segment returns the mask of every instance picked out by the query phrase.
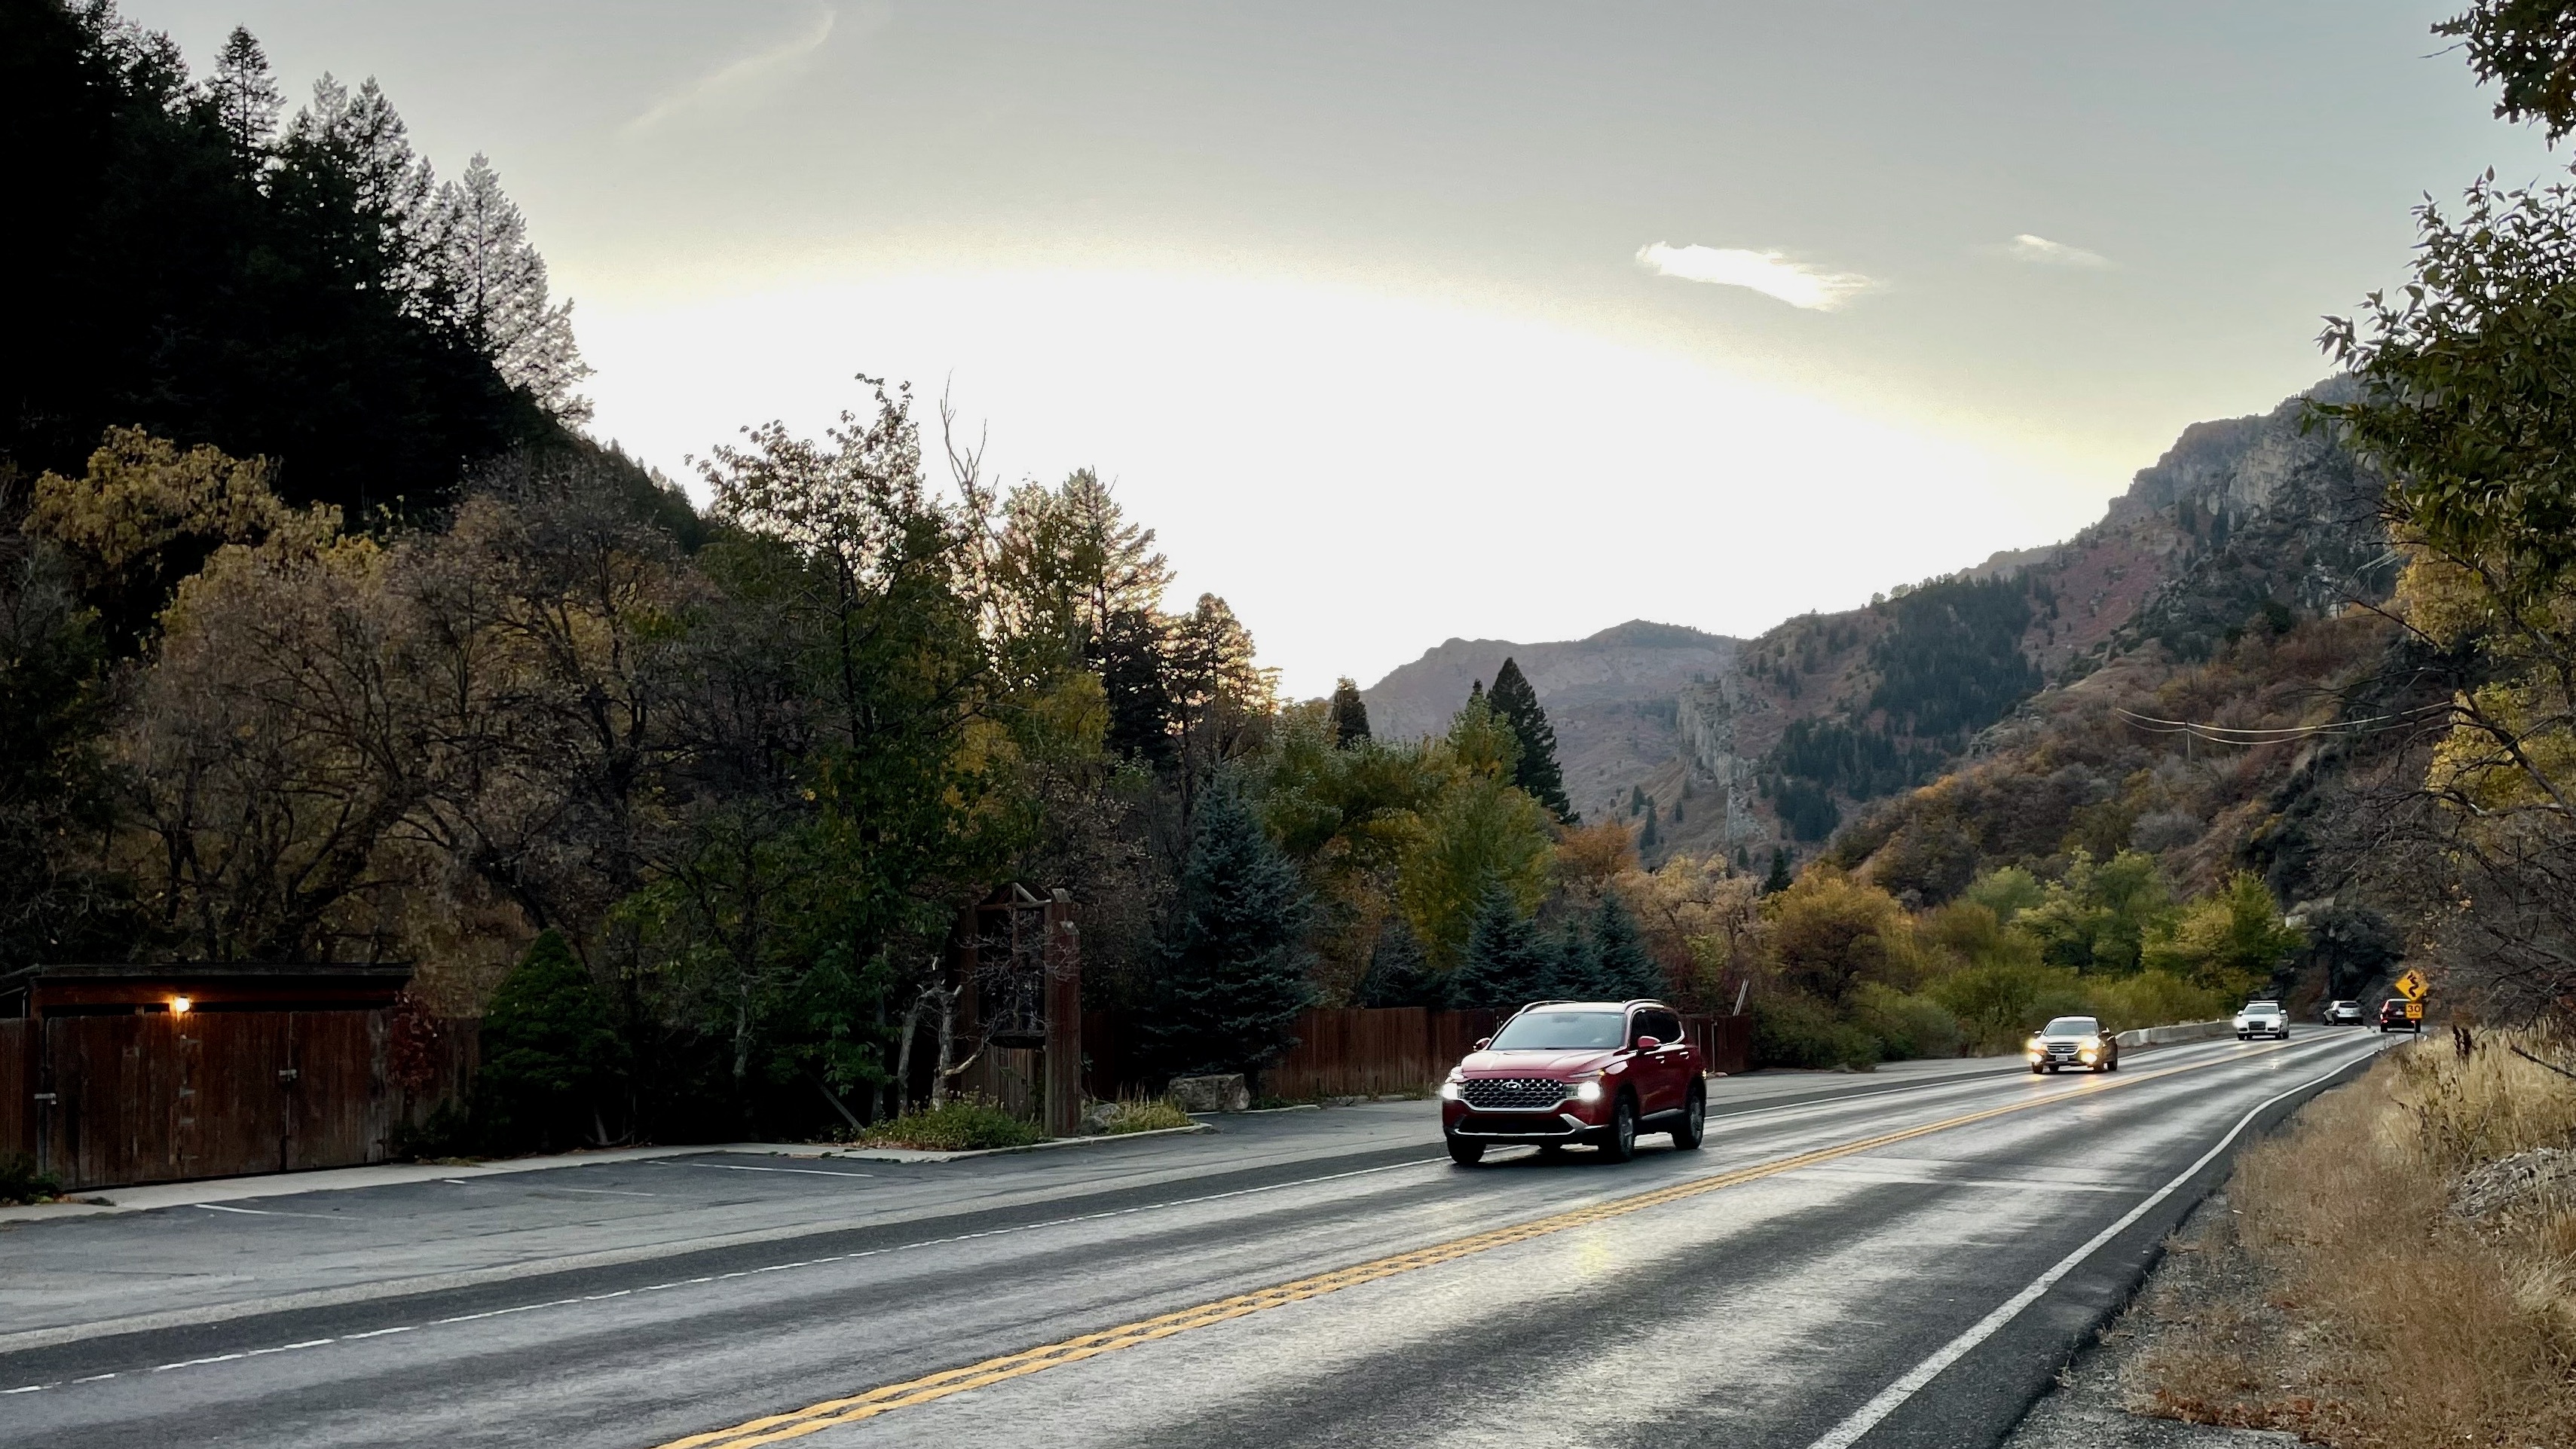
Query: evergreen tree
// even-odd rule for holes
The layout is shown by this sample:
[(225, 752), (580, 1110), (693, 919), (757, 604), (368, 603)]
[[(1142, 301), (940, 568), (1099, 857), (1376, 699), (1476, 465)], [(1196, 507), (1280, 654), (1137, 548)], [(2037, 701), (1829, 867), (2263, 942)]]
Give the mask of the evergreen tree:
[(1257, 1071), (1296, 1043), (1291, 1030), (1297, 1014), (1313, 1003), (1305, 943), (1311, 901), (1291, 862), (1273, 843), (1231, 779), (1223, 776), (1200, 797), (1193, 821), (1191, 845), (1160, 947), (1159, 1009), (1148, 1033), (1162, 1063), (1174, 1073)]
[(482, 1059), (475, 1085), (475, 1124), (490, 1146), (504, 1150), (569, 1146), (600, 1134), (600, 1115), (615, 1081), (621, 1051), (605, 999), (560, 934), (550, 930), (539, 935), (522, 960), (500, 984), (482, 1019)]
[(1638, 840), (1638, 846), (1641, 852), (1652, 851), (1661, 844), (1656, 807), (1650, 796), (1646, 803), (1643, 825)]
[(1628, 804), (1628, 814), (1633, 819), (1645, 810), (1648, 798), (1639, 785), (1632, 785), (1631, 795)]
[(1676, 825), (1684, 823), (1685, 816), (1684, 807), (1681, 801), (1677, 800), (1672, 807), (1671, 820)]
[(238, 174), (246, 180), (253, 177), (263, 168), (270, 153), (283, 100), (262, 49), (247, 27), (235, 26), (219, 52), (216, 66), (206, 85), (220, 128), (229, 142)]
[(1550, 995), (1556, 973), (1549, 946), (1532, 918), (1523, 915), (1508, 891), (1498, 883), (1489, 883), (1481, 896), (1462, 961), (1449, 985), (1452, 1006), (1507, 1011)]
[(1666, 988), (1664, 972), (1648, 950), (1636, 918), (1616, 894), (1605, 894), (1591, 921), (1591, 943), (1599, 964), (1599, 978), (1605, 998), (1618, 1000), (1661, 996)]
[(1098, 665), (1109, 706), (1107, 743), (1114, 752), (1158, 770), (1168, 767), (1178, 755), (1173, 726), (1175, 710), (1167, 685), (1165, 632), (1158, 616), (1148, 609), (1125, 609), (1110, 615), (1097, 645)]
[(1767, 895), (1786, 889), (1793, 883), (1790, 867), (1789, 853), (1785, 847), (1775, 847), (1772, 856), (1769, 871), (1761, 887), (1761, 893)]
[(447, 183), (437, 194), (431, 226), (435, 262), (447, 289), (454, 324), (470, 347), (489, 358), (507, 383), (523, 390), (551, 415), (572, 423), (588, 418), (591, 406), (573, 390), (593, 370), (581, 361), (570, 325), (571, 303), (550, 301), (546, 263), (527, 238), (524, 216), (503, 192), (487, 157), (475, 154), (462, 181)]
[(1749, 872), (1749, 857), (1746, 847), (1739, 845), (1735, 851), (1734, 860), (1735, 869), (1740, 872)]
[(1493, 709), (1510, 724), (1522, 748), (1513, 783), (1546, 806), (1561, 821), (1572, 825), (1577, 818), (1566, 795), (1557, 754), (1557, 739), (1533, 688), (1513, 659), (1507, 658), (1499, 669), (1489, 696)]
[(1372, 949), (1369, 967), (1355, 995), (1354, 1004), (1364, 1007), (1422, 1007), (1437, 1009), (1447, 1006), (1447, 982), (1429, 967), (1423, 946), (1401, 914), (1392, 916), (1382, 928)]
[(1366, 707), (1354, 680), (1346, 676), (1340, 678), (1331, 698), (1330, 713), (1334, 730), (1334, 742), (1337, 748), (1350, 748), (1370, 740), (1372, 736)]
[(1541, 995), (1574, 1000), (1624, 999), (1605, 977), (1596, 940), (1585, 929), (1581, 918), (1570, 915), (1561, 921), (1548, 946), (1552, 960), (1552, 974)]

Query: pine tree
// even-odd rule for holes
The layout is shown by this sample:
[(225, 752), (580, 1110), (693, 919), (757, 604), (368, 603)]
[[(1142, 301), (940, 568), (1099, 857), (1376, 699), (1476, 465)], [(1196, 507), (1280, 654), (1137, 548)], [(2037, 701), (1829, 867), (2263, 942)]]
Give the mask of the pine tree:
[(481, 1027), (482, 1060), (476, 1080), (475, 1127), (491, 1146), (505, 1150), (567, 1146), (589, 1139), (599, 1130), (598, 1114), (614, 1081), (621, 1052), (603, 995), (558, 932), (541, 932), (518, 966), (505, 977), (486, 1010)]
[(1423, 945), (1400, 913), (1388, 919), (1373, 946), (1368, 970), (1355, 994), (1355, 1004), (1364, 1007), (1422, 1007), (1437, 1009), (1447, 1006), (1447, 982), (1429, 967)]
[(1628, 805), (1628, 813), (1632, 819), (1643, 812), (1646, 807), (1648, 798), (1639, 785), (1633, 785)]
[(1598, 963), (1599, 978), (1605, 998), (1621, 1000), (1661, 996), (1665, 989), (1664, 973), (1647, 948), (1635, 917), (1616, 894), (1606, 894), (1592, 916), (1591, 941)]
[(1735, 851), (1734, 860), (1735, 869), (1740, 872), (1750, 872), (1749, 857), (1746, 847), (1739, 845)]
[(1605, 978), (1596, 939), (1585, 930), (1582, 919), (1570, 915), (1561, 922), (1549, 943), (1552, 973), (1541, 995), (1570, 1000), (1624, 1000)]
[(1533, 919), (1523, 916), (1510, 895), (1499, 883), (1489, 883), (1482, 895), (1461, 963), (1449, 986), (1452, 1006), (1506, 1011), (1549, 996), (1556, 975), (1549, 950)]
[(249, 178), (264, 167), (276, 134), (277, 117), (284, 103), (262, 48), (246, 27), (235, 26), (219, 52), (214, 71), (208, 78), (207, 91), (215, 105), (217, 120), (230, 145), (239, 174)]
[(554, 416), (575, 423), (590, 416), (590, 404), (573, 390), (592, 370), (581, 359), (570, 326), (571, 303), (550, 301), (546, 263), (527, 238), (524, 216), (502, 191), (497, 175), (483, 154), (474, 155), (462, 181), (445, 184), (437, 194), (429, 230), (436, 263), (451, 297), (452, 321), (468, 345), (489, 359), (506, 382), (525, 391)]
[(1661, 844), (1655, 804), (1650, 796), (1646, 803), (1643, 825), (1638, 838), (1638, 847), (1641, 852), (1653, 851)]
[(1329, 704), (1336, 748), (1350, 748), (1371, 740), (1371, 731), (1365, 703), (1354, 680), (1346, 676), (1339, 679)]
[(1673, 804), (1670, 819), (1676, 826), (1684, 823), (1685, 816), (1684, 805), (1678, 800)]
[(1498, 671), (1489, 697), (1494, 709), (1510, 724), (1522, 748), (1513, 783), (1549, 808), (1560, 821), (1570, 824), (1578, 821), (1564, 789), (1555, 733), (1532, 687), (1513, 659), (1507, 657)]
[(1787, 889), (1793, 882), (1790, 867), (1789, 853), (1785, 847), (1775, 847), (1772, 856), (1769, 871), (1761, 887), (1761, 893), (1766, 895)]
[(1311, 901), (1292, 864), (1270, 839), (1233, 781), (1222, 776), (1199, 800), (1175, 908), (1167, 920), (1160, 949), (1159, 1010), (1148, 1031), (1158, 1056), (1173, 1073), (1256, 1071), (1296, 1043), (1291, 1032), (1296, 1016), (1312, 1003), (1305, 936)]

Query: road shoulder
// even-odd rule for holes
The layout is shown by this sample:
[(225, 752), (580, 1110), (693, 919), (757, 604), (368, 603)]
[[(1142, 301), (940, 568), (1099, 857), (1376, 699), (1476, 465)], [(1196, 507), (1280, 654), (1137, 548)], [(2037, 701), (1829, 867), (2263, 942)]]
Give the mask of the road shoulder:
[(2220, 1296), (2221, 1285), (2212, 1280), (2233, 1270), (2230, 1258), (2213, 1250), (2212, 1234), (2231, 1211), (2223, 1189), (2200, 1202), (2166, 1243), (2165, 1253), (2132, 1302), (2059, 1374), (2055, 1386), (2032, 1407), (2001, 1449), (2256, 1449), (2299, 1444), (2292, 1434), (2197, 1425), (2135, 1412), (2147, 1399), (2141, 1369), (2175, 1326), (2174, 1307)]

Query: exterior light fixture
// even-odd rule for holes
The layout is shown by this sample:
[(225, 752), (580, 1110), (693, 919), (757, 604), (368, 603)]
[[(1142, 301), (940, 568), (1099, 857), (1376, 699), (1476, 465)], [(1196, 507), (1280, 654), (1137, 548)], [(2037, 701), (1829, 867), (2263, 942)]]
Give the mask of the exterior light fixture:
[(185, 1014), (191, 1010), (193, 1005), (192, 999), (185, 995), (177, 995), (172, 998), (169, 1004), (170, 1011), (174, 1014)]

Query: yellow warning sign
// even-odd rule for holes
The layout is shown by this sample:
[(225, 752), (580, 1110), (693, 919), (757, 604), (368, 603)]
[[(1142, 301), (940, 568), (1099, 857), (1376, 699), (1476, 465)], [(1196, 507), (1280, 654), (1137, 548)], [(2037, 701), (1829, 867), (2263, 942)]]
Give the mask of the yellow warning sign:
[(2394, 982), (2394, 990), (2411, 1001), (2421, 1002), (2429, 992), (2429, 983), (2419, 970), (2409, 969)]

